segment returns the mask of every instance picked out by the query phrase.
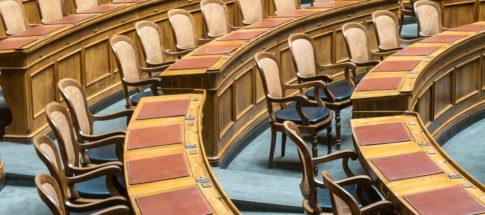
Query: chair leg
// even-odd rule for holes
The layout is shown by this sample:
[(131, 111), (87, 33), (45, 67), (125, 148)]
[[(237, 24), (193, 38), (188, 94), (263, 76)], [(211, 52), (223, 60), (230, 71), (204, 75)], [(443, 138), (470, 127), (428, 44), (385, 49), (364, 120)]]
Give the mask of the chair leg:
[(276, 140), (276, 130), (273, 128), (271, 128), (271, 141), (270, 152), (269, 157), (268, 168), (271, 169), (273, 165), (273, 160), (275, 148)]
[(285, 132), (282, 132), (282, 137), (281, 152), (281, 157), (284, 157), (285, 155), (286, 141), (287, 137)]
[(327, 128), (327, 140), (328, 150), (328, 154), (332, 153), (332, 128), (333, 127), (329, 126)]
[[(317, 157), (318, 155), (318, 150), (317, 146), (318, 142), (318, 132), (317, 132), (313, 135), (312, 144), (312, 154), (313, 158)], [(314, 165), (314, 175), (316, 176), (318, 173), (318, 166), (316, 165)]]
[(338, 110), (335, 110), (336, 130), (336, 146), (337, 150), (340, 150), (341, 148), (341, 142), (342, 144), (341, 135), (341, 122), (340, 109), (336, 109)]

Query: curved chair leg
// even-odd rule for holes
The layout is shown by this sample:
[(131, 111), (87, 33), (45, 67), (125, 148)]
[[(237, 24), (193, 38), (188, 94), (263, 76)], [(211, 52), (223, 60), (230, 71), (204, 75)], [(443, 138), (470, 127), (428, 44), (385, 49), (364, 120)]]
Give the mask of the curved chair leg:
[(282, 137), (281, 152), (281, 157), (284, 157), (285, 155), (286, 141), (287, 137), (285, 132), (282, 132)]
[(341, 122), (340, 109), (336, 109), (335, 111), (336, 129), (336, 149), (339, 150), (341, 149), (341, 142), (342, 144), (341, 135)]
[(269, 157), (268, 168), (271, 169), (273, 165), (273, 160), (275, 148), (276, 140), (276, 131), (272, 126), (271, 128), (271, 141), (270, 152)]
[[(318, 140), (318, 132), (316, 132), (313, 134), (312, 145), (312, 157), (315, 158), (318, 156), (318, 146), (317, 148)], [(317, 175), (318, 173), (318, 167), (316, 164), (314, 167), (314, 175)]]
[(332, 128), (333, 127), (329, 126), (327, 128), (327, 140), (328, 150), (328, 154), (332, 153)]

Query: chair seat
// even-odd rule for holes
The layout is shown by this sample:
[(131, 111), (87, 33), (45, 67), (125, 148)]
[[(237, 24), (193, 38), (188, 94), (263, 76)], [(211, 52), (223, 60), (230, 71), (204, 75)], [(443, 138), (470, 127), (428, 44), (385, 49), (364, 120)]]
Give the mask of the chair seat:
[(91, 149), (89, 149), (87, 153), (90, 160), (93, 163), (99, 164), (111, 161), (115, 161), (118, 160), (116, 153), (116, 146), (115, 144), (112, 144), (108, 145)]
[[(149, 88), (148, 90), (144, 90), (143, 93), (136, 92), (133, 96), (130, 97), (131, 100), (134, 106), (136, 106), (138, 104), (142, 97), (146, 97), (153, 96), (153, 94), (151, 90)], [(158, 91), (159, 95), (163, 95), (163, 92), (160, 90)]]
[[(335, 100), (338, 102), (342, 101), (349, 100), (354, 90), (354, 87), (349, 86), (346, 82), (347, 81), (342, 81), (337, 83), (336, 83), (329, 86), (328, 88), (332, 93), (335, 97)], [(313, 89), (306, 91), (305, 95), (309, 98), (313, 100), (315, 99), (314, 91)], [(325, 101), (329, 101), (329, 99), (325, 92), (322, 90), (319, 91), (321, 99)]]
[[(106, 184), (106, 176), (101, 176), (90, 180), (79, 183), (76, 183), (75, 187), (81, 196), (85, 198), (106, 198), (111, 196)], [(125, 188), (126, 186), (124, 176), (125, 175), (118, 177), (118, 180), (123, 187)]]
[[(331, 201), (328, 190), (324, 188), (318, 188), (317, 191), (317, 201), (322, 208), (323, 211), (331, 213), (332, 211), (332, 206)], [(384, 199), (379, 193), (377, 189), (373, 186), (371, 186), (363, 188), (363, 196), (365, 200), (369, 203), (373, 203)], [(356, 192), (356, 186), (354, 185), (346, 185), (348, 186), (344, 186), (344, 189), (356, 199), (359, 205), (359, 207), (363, 207), (361, 203), (358, 199)]]
[[(303, 107), (302, 109), (303, 111), (307, 116), (310, 124), (314, 124), (322, 121), (326, 119), (329, 115), (329, 109), (324, 107)], [(275, 113), (276, 120), (281, 123), (288, 120), (293, 122), (297, 124), (303, 124), (302, 120), (298, 114), (295, 106), (293, 105), (286, 108), (280, 110)]]

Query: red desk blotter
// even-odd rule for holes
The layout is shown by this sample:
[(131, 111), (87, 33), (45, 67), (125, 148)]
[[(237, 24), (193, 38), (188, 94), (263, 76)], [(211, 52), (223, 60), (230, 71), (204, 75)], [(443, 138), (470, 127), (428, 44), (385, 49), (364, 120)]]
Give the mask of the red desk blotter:
[(308, 10), (296, 10), (294, 11), (289, 11), (278, 15), (278, 17), (300, 17), (309, 15), (314, 14), (320, 11)]
[(6, 38), (8, 39), (1, 40), (0, 43), (0, 50), (19, 49), (22, 47), (35, 41), (37, 39), (21, 38)]
[(267, 19), (259, 21), (250, 25), (245, 28), (247, 28), (251, 29), (252, 28), (270, 28), (278, 26), (283, 24), (293, 19), (285, 18), (281, 18), (279, 19)]
[(202, 58), (191, 58), (181, 59), (177, 61), (168, 68), (170, 70), (174, 70), (193, 69), (199, 69), (208, 68), (214, 64), (221, 57), (206, 57)]
[(221, 41), (225, 41), (244, 40), (250, 40), (260, 35), (265, 32), (267, 32), (264, 30), (260, 30), (262, 31), (256, 31), (238, 32), (240, 31), (233, 32), (225, 36), (218, 39), (217, 40)]
[(466, 25), (451, 29), (451, 31), (466, 31), (479, 32), (485, 30), (485, 24), (470, 24)]
[(65, 26), (59, 25), (42, 25), (36, 27), (28, 28), (24, 31), (13, 35), (15, 37), (36, 36), (41, 36), (49, 34), (64, 27)]
[(230, 45), (207, 45), (200, 48), (193, 52), (191, 55), (196, 55), (194, 56), (201, 55), (210, 55), (225, 54), (230, 53), (242, 45), (240, 44), (232, 44)]
[(137, 197), (136, 200), (138, 207), (140, 208), (141, 214), (146, 215), (158, 215), (163, 212), (163, 214), (173, 214), (196, 215), (204, 215), (213, 214), (213, 211), (208, 202), (200, 190), (196, 187), (187, 188), (151, 195), (149, 196)]
[(314, 3), (313, 7), (316, 8), (332, 8), (345, 6), (349, 5), (360, 2), (358, 1), (333, 1), (335, 2), (330, 2)]
[(85, 13), (104, 13), (116, 10), (120, 8), (125, 7), (125, 5), (120, 5), (108, 4), (106, 5), (101, 5), (95, 8), (93, 8), (85, 10), (78, 11), (78, 13), (82, 14)]
[(393, 181), (423, 176), (441, 173), (443, 172), (436, 163), (435, 163), (423, 152), (417, 152), (413, 153), (404, 154), (373, 159), (371, 160), (374, 164), (383, 174), (389, 181)]
[(414, 68), (417, 67), (415, 66), (421, 62), (422, 61), (416, 60), (406, 60), (404, 61), (383, 61), (372, 70), (374, 72), (383, 72), (402, 71), (410, 71)]
[(133, 129), (132, 128), (129, 132), (128, 150), (152, 147), (166, 145), (175, 144), (183, 142), (182, 139), (182, 125), (180, 124), (171, 125), (152, 127)]
[(402, 78), (400, 77), (386, 77), (382, 78), (368, 78), (361, 81), (356, 88), (355, 91), (366, 91), (385, 90), (395, 90), (399, 88), (401, 84)]
[(448, 43), (453, 42), (462, 38), (466, 36), (467, 35), (437, 35), (421, 40), (420, 43)]
[(438, 214), (445, 215), (450, 215), (479, 214), (485, 212), (485, 207), (473, 197), (462, 188), (458, 186), (454, 186), (446, 188), (419, 193), (404, 196), (404, 199), (410, 203), (421, 215), (434, 215)]
[(402, 122), (397, 122), (395, 123), (389, 123), (374, 125), (360, 126), (354, 128), (354, 134), (357, 140), (359, 145), (363, 146), (390, 143), (410, 141), (410, 138), (406, 130), (407, 130), (405, 126)]
[(78, 14), (74, 15), (64, 16), (63, 18), (51, 21), (45, 24), (76, 24), (88, 19), (97, 16), (94, 14)]
[(436, 46), (433, 46), (429, 47), (408, 47), (401, 50), (395, 53), (394, 56), (426, 56), (432, 53), (441, 48), (442, 47)]
[(138, 120), (158, 118), (181, 116), (186, 115), (188, 107), (190, 104), (190, 99), (184, 99), (182, 100), (175, 100), (167, 101), (151, 102), (142, 104), (141, 110), (138, 114), (136, 119)]
[(189, 172), (187, 166), (185, 157), (186, 156), (182, 153), (177, 154), (147, 158), (136, 160), (131, 160), (127, 162), (128, 179), (128, 183), (131, 185), (139, 184), (165, 180), (189, 176)]

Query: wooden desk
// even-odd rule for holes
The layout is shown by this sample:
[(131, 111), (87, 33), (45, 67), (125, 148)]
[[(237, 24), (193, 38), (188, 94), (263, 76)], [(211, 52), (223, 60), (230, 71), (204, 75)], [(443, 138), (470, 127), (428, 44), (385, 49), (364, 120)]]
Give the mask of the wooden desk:
[[(353, 135), (355, 149), (358, 153), (360, 162), (366, 171), (377, 184), (380, 191), (386, 198), (394, 203), (401, 214), (420, 214), (402, 197), (406, 195), (448, 187), (455, 185), (470, 184), (472, 188), (464, 188), (468, 193), (473, 196), (485, 206), (485, 189), (483, 185), (464, 170), (450, 157), (446, 153), (439, 145), (428, 131), (417, 113), (408, 113), (404, 115), (358, 119), (351, 119), (352, 133), (356, 127), (367, 125), (377, 125), (385, 123), (400, 122), (404, 122), (412, 141), (368, 146), (360, 146), (357, 138)], [(443, 173), (394, 181), (390, 182), (370, 160), (372, 159), (415, 152), (427, 152), (432, 149), (437, 154), (427, 154), (431, 159), (435, 163), (445, 172)], [(451, 173), (455, 173), (462, 177), (458, 179), (450, 179), (447, 175)], [(427, 142), (430, 146), (421, 147), (417, 145), (421, 142)]]
[[(440, 46), (438, 50), (427, 56), (399, 56), (393, 55), (385, 59), (384, 62), (406, 60), (419, 60), (418, 64), (412, 71), (380, 72), (370, 71), (364, 79), (387, 77), (402, 77), (403, 83), (395, 90), (363, 91), (355, 91), (351, 98), (353, 105), (353, 118), (393, 115), (408, 111), (414, 111), (419, 113), (427, 129), (437, 138), (459, 122), (485, 109), (485, 67), (483, 63), (485, 59), (485, 31), (479, 32), (447, 31), (439, 35), (463, 35), (464, 37), (452, 43), (428, 43), (418, 42), (409, 47)], [(477, 23), (485, 26), (485, 21)]]
[[(184, 94), (143, 98), (135, 111), (133, 117), (130, 122), (128, 128), (124, 151), (125, 177), (128, 183), (128, 177), (127, 162), (133, 160), (162, 155), (168, 155), (178, 153), (183, 153), (186, 158), (190, 176), (186, 177), (134, 185), (127, 184), (128, 195), (136, 213), (141, 214), (137, 204), (135, 198), (150, 195), (161, 193), (194, 186), (198, 186), (216, 214), (241, 214), (222, 189), (211, 170), (204, 151), (201, 135), (202, 126), (201, 122), (203, 116), (202, 109), (206, 96), (204, 91), (197, 90), (190, 94)], [(167, 125), (183, 123), (183, 143), (163, 146), (132, 150), (128, 150), (128, 141), (130, 138), (130, 130), (138, 128)], [(191, 99), (190, 105), (186, 116), (192, 116), (195, 120), (187, 120), (184, 116), (143, 120), (136, 120), (142, 105), (148, 102), (178, 100), (181, 99)], [(195, 181), (200, 177), (207, 178), (211, 186), (206, 188)], [(192, 143), (196, 145), (195, 148), (186, 148), (185, 143)], [(196, 154), (191, 153), (190, 150), (195, 150)], [(189, 125), (192, 121), (193, 125)]]

